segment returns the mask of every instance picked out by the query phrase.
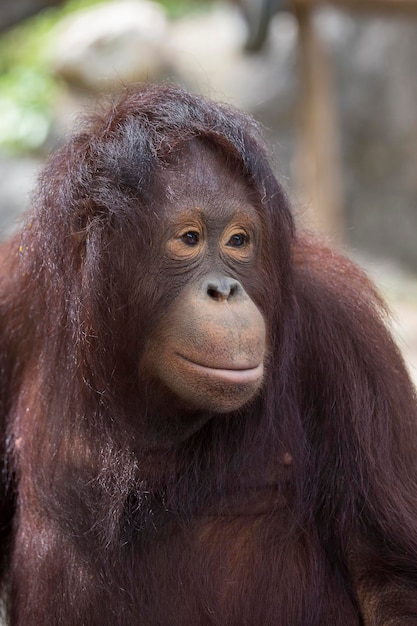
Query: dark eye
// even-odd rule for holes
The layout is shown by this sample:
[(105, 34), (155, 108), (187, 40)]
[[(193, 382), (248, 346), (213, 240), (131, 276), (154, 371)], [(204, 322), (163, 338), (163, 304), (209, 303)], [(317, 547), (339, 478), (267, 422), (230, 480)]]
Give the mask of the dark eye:
[(190, 246), (196, 246), (199, 242), (200, 238), (200, 234), (196, 231), (189, 231), (185, 233), (179, 238), (187, 245)]
[(227, 244), (228, 246), (233, 247), (242, 247), (246, 245), (247, 244), (249, 240), (248, 236), (242, 233), (238, 233), (240, 234), (235, 234), (231, 236)]

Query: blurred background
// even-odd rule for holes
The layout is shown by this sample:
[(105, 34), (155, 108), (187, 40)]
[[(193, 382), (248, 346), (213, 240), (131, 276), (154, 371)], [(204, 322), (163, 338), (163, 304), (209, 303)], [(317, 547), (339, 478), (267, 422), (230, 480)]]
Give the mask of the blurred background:
[(190, 89), (243, 108), (262, 123), (271, 142), (276, 170), (292, 199), (298, 221), (317, 230), (360, 262), (369, 271), (393, 310), (394, 330), (412, 373), (417, 382), (417, 0), (162, 0), (2, 0), (0, 4), (0, 239), (15, 231), (22, 213), (28, 205), (38, 172), (48, 154), (65, 140), (82, 112), (93, 109), (99, 96), (122, 89), (124, 85), (145, 80), (178, 82)]

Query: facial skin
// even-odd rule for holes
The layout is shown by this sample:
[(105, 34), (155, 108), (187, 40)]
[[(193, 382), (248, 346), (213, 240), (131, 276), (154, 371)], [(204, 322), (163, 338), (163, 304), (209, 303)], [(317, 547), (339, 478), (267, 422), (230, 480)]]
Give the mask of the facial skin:
[(191, 144), (188, 153), (180, 158), (173, 172), (171, 167), (163, 175), (166, 179), (166, 197), (162, 220), (165, 224), (161, 251), (164, 274), (169, 276), (169, 287), (174, 295), (169, 306), (148, 341), (142, 365), (149, 374), (191, 409), (222, 413), (238, 409), (256, 395), (262, 383), (266, 350), (266, 330), (263, 316), (246, 290), (246, 285), (255, 285), (258, 277), (260, 258), (260, 224), (258, 215), (250, 200), (249, 189), (240, 176), (230, 170), (222, 160), (208, 148)]

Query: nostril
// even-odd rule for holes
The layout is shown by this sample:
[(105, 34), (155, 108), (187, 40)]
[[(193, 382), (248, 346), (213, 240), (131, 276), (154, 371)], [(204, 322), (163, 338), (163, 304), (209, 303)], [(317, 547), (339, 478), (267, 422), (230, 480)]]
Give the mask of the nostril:
[(207, 290), (207, 295), (212, 299), (216, 301), (223, 299), (222, 295), (221, 295), (217, 289), (213, 287), (209, 287)]
[(230, 287), (230, 292), (229, 297), (233, 297), (239, 294), (239, 287), (238, 283), (233, 283)]

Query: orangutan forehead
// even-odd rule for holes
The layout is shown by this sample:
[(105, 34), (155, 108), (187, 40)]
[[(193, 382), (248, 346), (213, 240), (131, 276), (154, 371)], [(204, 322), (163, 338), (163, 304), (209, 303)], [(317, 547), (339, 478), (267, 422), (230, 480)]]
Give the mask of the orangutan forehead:
[(254, 197), (254, 191), (245, 179), (241, 170), (237, 167), (235, 162), (226, 158), (223, 153), (199, 142), (190, 142), (181, 152), (177, 153), (173, 162), (161, 172), (161, 182), (165, 197), (183, 210), (187, 207), (191, 210), (202, 209), (208, 204), (218, 206), (232, 205), (234, 211), (248, 212), (253, 211)]

